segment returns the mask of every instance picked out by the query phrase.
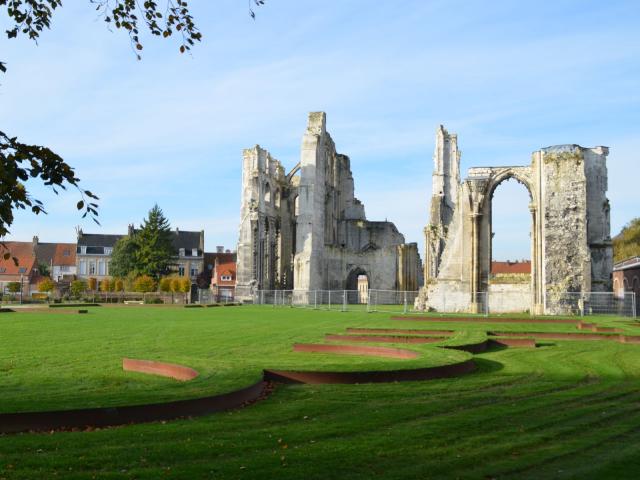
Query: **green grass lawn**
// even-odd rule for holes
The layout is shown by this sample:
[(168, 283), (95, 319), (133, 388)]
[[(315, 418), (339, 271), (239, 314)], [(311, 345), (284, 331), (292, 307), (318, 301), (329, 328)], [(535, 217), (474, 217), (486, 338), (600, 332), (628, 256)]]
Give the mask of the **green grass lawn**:
[[(0, 478), (318, 478), (638, 478), (640, 474), (640, 345), (582, 341), (543, 341), (537, 349), (499, 349), (475, 356), (480, 372), (454, 379), (391, 384), (299, 386), (281, 386), (266, 400), (240, 410), (195, 419), (113, 428), (90, 432), (9, 435), (0, 437)], [(143, 403), (221, 393), (258, 381), (263, 368), (330, 370), (396, 369), (440, 365), (470, 358), (468, 353), (438, 348), (438, 344), (398, 345), (423, 354), (413, 361), (354, 356), (293, 353), (290, 346), (296, 342), (322, 342), (325, 333), (343, 333), (347, 327), (438, 328), (456, 330), (456, 335), (440, 344), (460, 344), (485, 338), (485, 331), (577, 331), (572, 325), (481, 323), (390, 321), (389, 315), (260, 307), (193, 309), (157, 307), (100, 307), (85, 315), (61, 313), (0, 313), (0, 412), (10, 412)], [(180, 363), (197, 369), (201, 374), (195, 381), (186, 382), (121, 371), (123, 356)], [(588, 321), (624, 329), (627, 334), (640, 334), (640, 329), (626, 319), (588, 317)]]

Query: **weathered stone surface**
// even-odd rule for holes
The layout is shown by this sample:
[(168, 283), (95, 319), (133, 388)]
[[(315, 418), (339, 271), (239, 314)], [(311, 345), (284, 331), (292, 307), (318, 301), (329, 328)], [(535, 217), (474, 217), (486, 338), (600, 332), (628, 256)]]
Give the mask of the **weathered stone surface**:
[(300, 161), (287, 175), (280, 163), (259, 146), (244, 151), (241, 217), (238, 250), (238, 266), (236, 295), (242, 299), (251, 299), (256, 289), (284, 289), (307, 290), (342, 289), (357, 290), (357, 275), (368, 275), (369, 288), (397, 290), (418, 290), (422, 275), (417, 243), (407, 244), (392, 222), (367, 221), (363, 204), (354, 195), (354, 182), (349, 157), (336, 152), (335, 144), (326, 129), (326, 116), (324, 112), (311, 112), (302, 141)]
[[(545, 148), (533, 153), (530, 166), (502, 167), (473, 167), (462, 183), (459, 178), (459, 156), (456, 136), (448, 133), (442, 126), (437, 129), (434, 159), (433, 188), (429, 223), (425, 229), (426, 252), (425, 261), (425, 285), (416, 301), (416, 308), (455, 311), (473, 311), (483, 307), (482, 303), (492, 296), (503, 296), (502, 301), (488, 300), (493, 311), (530, 311), (534, 313), (560, 313), (565, 311), (566, 292), (611, 291), (612, 253), (607, 186), (606, 147), (584, 148), (577, 145), (564, 145)], [(513, 177), (525, 186), (530, 193), (532, 274), (529, 289), (491, 285), (490, 277), (492, 226), (491, 206), (493, 194), (499, 184)]]

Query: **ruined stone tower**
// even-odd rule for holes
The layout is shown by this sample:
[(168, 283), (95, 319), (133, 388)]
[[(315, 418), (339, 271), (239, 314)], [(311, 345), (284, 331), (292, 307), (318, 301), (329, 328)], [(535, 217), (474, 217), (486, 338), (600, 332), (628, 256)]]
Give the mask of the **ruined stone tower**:
[(366, 219), (364, 206), (354, 195), (354, 182), (349, 157), (336, 152), (335, 144), (326, 129), (326, 116), (324, 112), (311, 112), (302, 141), (300, 161), (287, 175), (280, 163), (259, 146), (244, 151), (241, 217), (238, 248), (237, 297), (248, 299), (259, 289), (332, 290), (357, 290), (358, 276), (367, 275), (369, 288), (396, 290), (417, 290), (422, 276), (420, 260), (416, 243), (407, 244), (392, 222), (373, 222)]
[[(564, 145), (545, 148), (533, 153), (530, 166), (500, 167), (473, 167), (462, 183), (459, 178), (459, 156), (456, 137), (440, 127), (436, 133), (436, 148), (434, 156), (433, 190), (429, 223), (425, 229), (426, 250), (425, 267), (425, 285), (416, 301), (416, 308), (449, 311), (478, 311), (486, 306), (482, 302), (488, 302), (491, 311), (530, 311), (534, 313), (563, 313), (578, 296), (573, 294), (611, 291), (612, 245), (610, 235), (609, 201), (606, 196), (607, 186), (606, 147), (583, 148), (577, 145)], [(531, 232), (531, 283), (512, 289), (507, 297), (502, 286), (493, 285), (490, 277), (492, 232), (492, 196), (498, 185), (511, 177), (526, 186), (530, 196)]]

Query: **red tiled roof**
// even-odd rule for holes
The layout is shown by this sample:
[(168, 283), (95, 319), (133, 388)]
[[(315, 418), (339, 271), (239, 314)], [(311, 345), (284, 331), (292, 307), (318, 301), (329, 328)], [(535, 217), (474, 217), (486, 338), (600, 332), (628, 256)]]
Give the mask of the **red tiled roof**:
[(55, 253), (53, 259), (53, 265), (58, 266), (74, 266), (76, 263), (76, 244), (70, 243), (57, 243), (56, 246)]
[(492, 274), (531, 274), (531, 262), (527, 260), (527, 261), (514, 262), (508, 261), (505, 262), (497, 261), (492, 262), (491, 269)]
[[(0, 247), (0, 276), (5, 275), (30, 275), (35, 267), (36, 259), (32, 242), (5, 242)], [(11, 258), (5, 260), (4, 255), (7, 251), (11, 254)], [(13, 256), (18, 260), (18, 266), (14, 263)]]
[[(214, 280), (215, 284), (228, 286), (235, 285), (236, 275), (236, 262), (221, 262), (216, 265), (216, 276)], [(231, 280), (222, 280), (221, 277), (224, 276), (231, 276)]]

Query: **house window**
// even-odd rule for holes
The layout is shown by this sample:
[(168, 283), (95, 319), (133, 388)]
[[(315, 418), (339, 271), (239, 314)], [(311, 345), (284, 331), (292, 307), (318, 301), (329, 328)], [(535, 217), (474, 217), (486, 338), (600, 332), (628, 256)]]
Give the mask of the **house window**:
[(81, 249), (80, 253), (82, 254), (86, 254), (87, 248), (86, 246), (81, 246), (80, 249)]
[(26, 267), (20, 267), (18, 271), (21, 275), (22, 274), (26, 273)]
[(105, 275), (110, 275), (110, 262), (108, 261), (106, 262)]
[(96, 266), (95, 262), (91, 261), (93, 262), (89, 262), (89, 275), (95, 275), (96, 273)]
[(99, 261), (98, 262), (98, 275), (103, 276), (105, 275), (105, 262), (101, 260)]
[(232, 281), (232, 276), (230, 275), (222, 275), (221, 277), (221, 281)]
[(69, 257), (70, 255), (70, 251), (69, 249), (65, 249), (63, 252), (63, 256), (65, 257)]
[(193, 248), (192, 251), (192, 256), (197, 257), (198, 255), (198, 250), (197, 248)]
[(0, 273), (4, 273), (6, 272), (6, 268), (4, 267), (0, 267)]
[(80, 275), (86, 275), (87, 273), (87, 266), (85, 261), (82, 261), (79, 263)]
[(68, 272), (69, 270), (69, 266), (64, 265), (59, 267), (61, 272)]
[(185, 269), (184, 265), (180, 264), (178, 267), (178, 275), (182, 277), (185, 273)]
[(299, 215), (299, 196), (296, 195), (294, 199), (294, 215), (297, 216)]
[(190, 270), (190, 274), (193, 278), (194, 277), (198, 275), (198, 266), (196, 265), (192, 265)]

